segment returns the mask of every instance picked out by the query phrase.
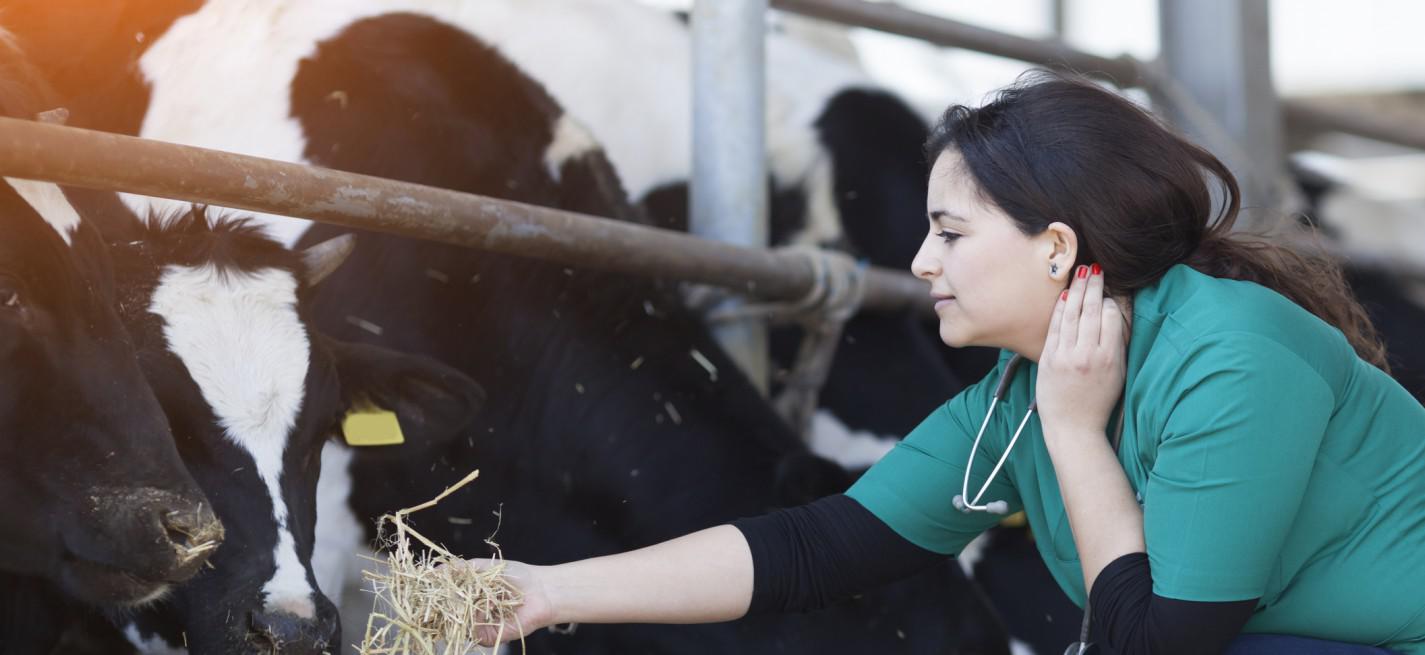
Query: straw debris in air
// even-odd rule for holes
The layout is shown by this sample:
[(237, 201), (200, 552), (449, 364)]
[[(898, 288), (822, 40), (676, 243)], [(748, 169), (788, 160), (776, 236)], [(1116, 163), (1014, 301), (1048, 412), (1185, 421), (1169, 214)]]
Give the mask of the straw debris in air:
[[(430, 501), (383, 516), (379, 521), (380, 549), (387, 554), (385, 571), (362, 571), (374, 588), (373, 607), (359, 651), (362, 655), (461, 655), (473, 651), (484, 653), (494, 651), (480, 647), (477, 642), (481, 628), (492, 628), (502, 637), (507, 631), (520, 632), (515, 613), (523, 599), (519, 591), (501, 577), (505, 566), (497, 545), (488, 566), (478, 569), (431, 541), (407, 524), (406, 518), (411, 514), (431, 507), (478, 476), (477, 470)], [(412, 553), (412, 538), (430, 550), (419, 554)], [(393, 534), (386, 535), (387, 523), (395, 529)]]

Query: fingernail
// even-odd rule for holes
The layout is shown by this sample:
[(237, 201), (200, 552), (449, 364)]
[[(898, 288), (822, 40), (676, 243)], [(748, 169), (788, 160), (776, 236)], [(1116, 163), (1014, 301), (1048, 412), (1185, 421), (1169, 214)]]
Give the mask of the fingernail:
[(1069, 292), (1066, 290), (1061, 293), (1061, 301), (1066, 301)]
[(1077, 277), (1081, 279), (1087, 277), (1088, 273), (1088, 268), (1085, 266), (1079, 266), (1077, 270)]
[(1096, 263), (1093, 263), (1091, 271), (1093, 275), (1100, 275), (1102, 272), (1100, 265)]

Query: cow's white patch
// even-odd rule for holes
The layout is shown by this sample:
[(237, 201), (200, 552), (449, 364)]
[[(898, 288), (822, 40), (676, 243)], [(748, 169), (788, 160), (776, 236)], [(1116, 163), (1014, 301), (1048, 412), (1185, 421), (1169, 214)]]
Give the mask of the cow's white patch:
[(1010, 651), (1011, 655), (1038, 655), (1030, 645), (1012, 637), (1010, 639)]
[(791, 235), (787, 240), (788, 244), (821, 247), (833, 244), (841, 239), (843, 232), (840, 212), (836, 203), (833, 164), (829, 154), (818, 146), (815, 151), (820, 156), (806, 173), (806, 177), (798, 182), (806, 197), (806, 222), (799, 231)]
[(898, 441), (896, 437), (883, 437), (868, 432), (852, 430), (826, 410), (819, 410), (812, 416), (809, 445), (813, 453), (836, 462), (849, 470), (861, 470), (869, 467), (880, 459), (893, 448)]
[(200, 267), (166, 266), (153, 296), (150, 311), (163, 318), (168, 348), (182, 361), (214, 413), (227, 438), (250, 454), (271, 498), (278, 538), (274, 554), (276, 571), (263, 587), (267, 612), (287, 612), (303, 618), (314, 617), (313, 591), (295, 550), (291, 530), (287, 523), (288, 509), (280, 488), (283, 453), (301, 408), (310, 350), (309, 339), (296, 311), (298, 281), (291, 273), (273, 268), (250, 273), (223, 271), (207, 264)]
[(147, 637), (143, 636), (135, 625), (129, 624), (124, 628), (123, 633), (128, 641), (134, 646), (137, 651), (146, 655), (185, 655), (188, 651), (179, 645), (171, 644), (158, 635)]
[(35, 181), (6, 177), (5, 181), (57, 232), (67, 245), (72, 245), (72, 235), (79, 227), (81, 220), (77, 212), (58, 186), (52, 183)]
[(984, 552), (989, 542), (988, 532), (984, 532), (968, 543), (955, 559), (967, 577), (973, 578), (974, 569), (984, 556)]
[[(352, 450), (333, 439), (325, 444), (322, 452), (321, 471), (316, 498), (317, 514), (316, 535), (311, 564), (320, 589), (336, 605), (341, 619), (343, 644), (361, 643), (374, 597), (360, 574), (363, 568), (375, 565), (374, 554), (366, 545), (362, 526), (348, 503), (353, 484), (349, 468), (353, 455)], [(361, 593), (363, 583), (369, 592)]]
[(554, 128), (552, 141), (545, 152), (543, 160), (551, 175), (556, 181), (560, 181), (562, 168), (565, 162), (598, 150), (599, 146), (587, 130), (566, 112), (558, 120)]

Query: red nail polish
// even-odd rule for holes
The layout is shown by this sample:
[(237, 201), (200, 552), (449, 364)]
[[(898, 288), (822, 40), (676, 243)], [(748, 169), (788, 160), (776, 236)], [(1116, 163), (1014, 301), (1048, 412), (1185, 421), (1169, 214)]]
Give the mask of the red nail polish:
[(1088, 272), (1088, 268), (1085, 266), (1079, 266), (1077, 272), (1077, 277), (1081, 279), (1087, 277)]
[(1067, 289), (1061, 293), (1061, 301), (1066, 301), (1067, 299), (1068, 293)]
[(1100, 265), (1096, 263), (1093, 263), (1091, 271), (1093, 275), (1100, 275), (1102, 272)]

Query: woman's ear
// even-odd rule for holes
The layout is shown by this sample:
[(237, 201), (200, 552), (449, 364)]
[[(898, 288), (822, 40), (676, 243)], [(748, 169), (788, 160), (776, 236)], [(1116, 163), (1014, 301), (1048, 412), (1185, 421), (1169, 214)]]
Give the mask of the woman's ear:
[(1038, 238), (1041, 242), (1040, 246), (1044, 259), (1045, 273), (1058, 282), (1065, 282), (1070, 279), (1077, 256), (1078, 245), (1076, 232), (1065, 223), (1056, 221), (1048, 225)]

